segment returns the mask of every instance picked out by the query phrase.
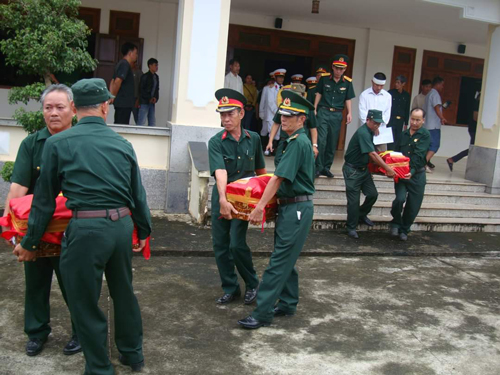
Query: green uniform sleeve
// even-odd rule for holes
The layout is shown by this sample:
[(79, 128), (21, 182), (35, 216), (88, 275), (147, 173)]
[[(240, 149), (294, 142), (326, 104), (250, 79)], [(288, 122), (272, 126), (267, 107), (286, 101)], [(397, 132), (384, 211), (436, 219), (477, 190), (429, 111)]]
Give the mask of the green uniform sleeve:
[(19, 148), (18, 153), (15, 160), (14, 169), (11, 177), (11, 181), (20, 185), (28, 188), (31, 186), (31, 182), (33, 166), (33, 158), (32, 153), (34, 148), (29, 146), (26, 138), (22, 142)]
[(318, 83), (316, 87), (316, 93), (323, 95), (323, 92), (325, 79), (328, 79), (328, 77), (321, 77), (319, 82)]
[(426, 155), (430, 146), (430, 133), (426, 130), (421, 136), (415, 144), (415, 147), (412, 154), (410, 156), (410, 172), (413, 176), (417, 171), (425, 166), (427, 162)]
[(58, 173), (58, 160), (56, 146), (49, 138), (45, 144), (42, 156), (42, 163), (41, 172), (36, 184), (34, 192), (34, 196), (28, 222), (28, 230), (26, 235), (21, 242), (22, 247), (31, 251), (35, 251), (52, 217), (55, 210), (55, 200), (61, 189), (61, 184)]
[(360, 149), (362, 154), (366, 154), (375, 151), (375, 150), (372, 137), (371, 137), (367, 134), (366, 133), (358, 132)]
[(152, 229), (150, 211), (147, 203), (146, 194), (141, 178), (140, 170), (135, 153), (132, 149), (131, 183), (132, 197), (134, 204), (134, 208), (131, 207), (132, 216), (133, 220), (137, 227), (137, 232), (139, 240), (145, 240), (150, 234)]
[(355, 98), (355, 93), (354, 91), (352, 82), (349, 82), (349, 86), (348, 87), (346, 96), (346, 100), (349, 100)]
[(254, 134), (256, 135), (251, 137), (253, 137), (253, 143), (254, 141), (256, 145), (255, 160), (255, 169), (262, 169), (266, 168), (266, 165), (263, 150), (261, 146), (260, 138), (258, 134)]
[(274, 174), (279, 177), (283, 178), (293, 183), (297, 174), (299, 169), (304, 161), (304, 158), (301, 153), (299, 142), (295, 140), (290, 140), (287, 146), (286, 150), (281, 159), (276, 169)]
[(215, 176), (215, 171), (218, 169), (225, 169), (225, 165), (220, 141), (213, 137), (209, 141), (208, 151), (209, 153), (209, 160), (210, 172), (212, 176)]
[(317, 125), (316, 116), (313, 110), (311, 110), (308, 115), (308, 127), (309, 129), (313, 129), (317, 128)]

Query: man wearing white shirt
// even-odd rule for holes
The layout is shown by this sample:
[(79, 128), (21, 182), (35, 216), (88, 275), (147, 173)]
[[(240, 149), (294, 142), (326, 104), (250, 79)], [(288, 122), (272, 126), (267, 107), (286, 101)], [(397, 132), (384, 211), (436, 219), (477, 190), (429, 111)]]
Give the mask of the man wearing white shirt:
[[(259, 117), (263, 120), (263, 125), (261, 131), (261, 137), (267, 137), (271, 130), (273, 123), (273, 119), (276, 112), (278, 108), (277, 100), (278, 94), (283, 85), (284, 80), (286, 73), (286, 69), (278, 69), (274, 71), (275, 83), (273, 86), (267, 86), (263, 88), (262, 94), (259, 107)], [(278, 141), (280, 136), (279, 131), (278, 131), (273, 140)]]
[(239, 92), (243, 95), (243, 83), (241, 77), (239, 76), (240, 68), (240, 62), (235, 59), (231, 59), (229, 63), (229, 67), (230, 69), (229, 73), (225, 77), (224, 84), (224, 88), (229, 88)]
[[(379, 132), (384, 131), (390, 119), (392, 103), (392, 96), (385, 90), (383, 88), (386, 82), (386, 77), (385, 73), (377, 72), (372, 79), (372, 86), (361, 93), (359, 100), (359, 112), (360, 126), (364, 125), (369, 109), (381, 110), (382, 114), (383, 122), (379, 128)], [(387, 148), (386, 144), (376, 145), (376, 151), (385, 151)], [(374, 141), (377, 139), (374, 136)]]

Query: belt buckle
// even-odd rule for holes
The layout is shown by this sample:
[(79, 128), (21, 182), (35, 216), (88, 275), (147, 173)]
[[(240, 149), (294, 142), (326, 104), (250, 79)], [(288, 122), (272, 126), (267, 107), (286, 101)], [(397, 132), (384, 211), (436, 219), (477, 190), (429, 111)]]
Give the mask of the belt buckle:
[(396, 119), (400, 120), (401, 118), (401, 116), (396, 116)]
[(332, 112), (335, 112), (335, 108), (330, 108), (328, 109)]

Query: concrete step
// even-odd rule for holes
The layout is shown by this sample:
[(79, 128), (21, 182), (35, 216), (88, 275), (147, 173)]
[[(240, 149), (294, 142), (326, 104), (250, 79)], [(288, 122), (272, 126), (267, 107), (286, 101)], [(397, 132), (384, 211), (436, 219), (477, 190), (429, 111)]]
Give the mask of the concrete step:
[[(473, 204), (480, 205), (490, 205), (500, 207), (500, 195), (494, 195), (485, 193), (446, 191), (426, 191), (424, 198), (424, 203), (436, 203), (459, 204), (465, 204), (469, 205)], [(345, 186), (340, 186), (318, 185), (314, 197), (318, 199), (332, 199), (341, 200), (346, 198), (345, 191)], [(387, 189), (377, 189), (379, 194), (378, 201), (393, 201), (395, 197), (394, 187)]]
[[(485, 185), (469, 181), (465, 182), (427, 180), (426, 191), (444, 191), (467, 192), (485, 193)], [(328, 178), (321, 176), (315, 180), (315, 186), (345, 186), (345, 182), (342, 175), (337, 175), (333, 178)], [(372, 175), (377, 189), (394, 189), (394, 183), (392, 180), (380, 175)]]
[[(487, 206), (459, 204), (435, 203), (423, 203), (419, 213), (418, 217), (455, 218), (500, 218), (500, 206)], [(314, 210), (315, 214), (324, 215), (331, 215), (329, 214), (339, 215), (346, 214), (346, 200), (324, 199), (314, 199)], [(380, 216), (384, 216), (391, 217), (390, 213), (392, 202), (388, 201), (377, 201), (371, 210), (371, 215)]]

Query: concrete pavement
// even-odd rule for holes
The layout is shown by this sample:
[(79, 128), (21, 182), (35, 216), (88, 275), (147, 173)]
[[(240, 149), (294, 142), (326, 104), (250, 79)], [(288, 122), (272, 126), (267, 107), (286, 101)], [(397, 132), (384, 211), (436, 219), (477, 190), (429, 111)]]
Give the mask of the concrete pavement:
[[(155, 223), (155, 245), (184, 250), (168, 256), (154, 256), (148, 261), (138, 257), (134, 258), (134, 286), (143, 313), (146, 374), (266, 374), (334, 375), (374, 374), (379, 375), (426, 374), (495, 375), (500, 374), (500, 259), (496, 257), (498, 238), (483, 234), (469, 242), (449, 233), (448, 238), (421, 238), (429, 254), (420, 256), (387, 256), (386, 251), (401, 251), (399, 242), (376, 238), (377, 233), (366, 233), (361, 242), (344, 241), (345, 236), (335, 233), (312, 232), (309, 243), (310, 254), (299, 259), (301, 298), (296, 317), (275, 318), (272, 326), (253, 331), (242, 330), (235, 322), (252, 312), (252, 306), (246, 306), (239, 300), (227, 306), (217, 306), (214, 301), (222, 292), (214, 259), (205, 252), (189, 253), (190, 249), (211, 248), (203, 230), (195, 227), (179, 227), (160, 221)], [(70, 333), (69, 315), (55, 279), (52, 294), (52, 334), (42, 353), (36, 357), (27, 357), (24, 353), (26, 338), (23, 332), (23, 271), (6, 246), (0, 244), (0, 375), (66, 375), (83, 373), (84, 360), (81, 353), (68, 358), (61, 353)], [(251, 230), (250, 241), (259, 251), (255, 263), (260, 277), (267, 264), (268, 238), (264, 241), (257, 230)], [(107, 288), (103, 287), (101, 306), (113, 323), (113, 311)], [(111, 355), (117, 374), (130, 374), (130, 370), (118, 363), (118, 352), (110, 339)], [(464, 249), (473, 242), (481, 249), (481, 257), (471, 257)], [(162, 225), (176, 232), (176, 241), (162, 242), (166, 237)], [(323, 246), (314, 245), (316, 237), (322, 237)], [(320, 250), (336, 256), (317, 255)], [(361, 248), (366, 256), (354, 256)], [(462, 257), (450, 256), (451, 249)], [(266, 230), (265, 235), (272, 237), (272, 230)], [(443, 256), (434, 256), (443, 250)], [(409, 246), (422, 247), (408, 242)]]

